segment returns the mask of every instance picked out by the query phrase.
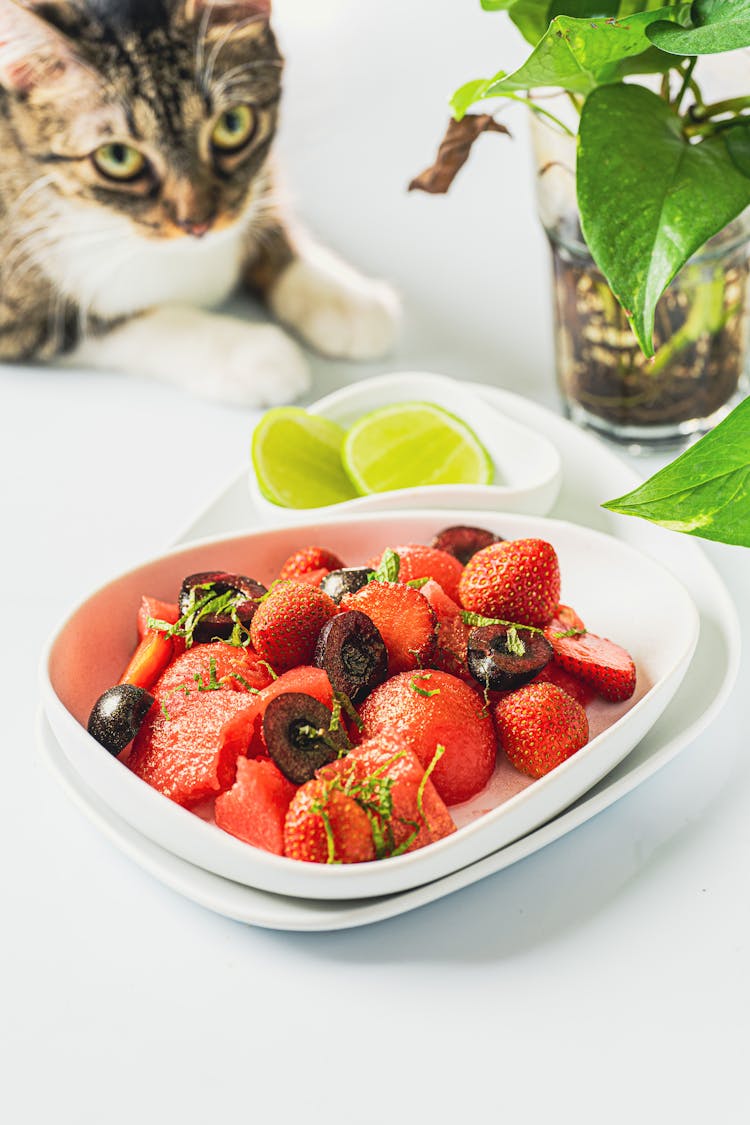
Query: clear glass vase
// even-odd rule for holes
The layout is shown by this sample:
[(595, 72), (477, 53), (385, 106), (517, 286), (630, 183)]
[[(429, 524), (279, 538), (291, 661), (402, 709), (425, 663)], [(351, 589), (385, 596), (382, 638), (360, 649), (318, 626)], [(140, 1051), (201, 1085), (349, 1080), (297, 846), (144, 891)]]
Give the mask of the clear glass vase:
[(693, 436), (707, 431), (728, 413), (747, 389), (750, 256), (750, 209), (689, 261), (658, 302), (654, 335), (656, 354), (650, 359), (644, 358), (624, 313), (591, 256), (581, 234), (575, 195), (575, 141), (561, 132), (534, 121), (534, 140), (538, 209), (552, 251), (557, 379), (566, 412), (574, 421), (638, 452), (680, 446)]

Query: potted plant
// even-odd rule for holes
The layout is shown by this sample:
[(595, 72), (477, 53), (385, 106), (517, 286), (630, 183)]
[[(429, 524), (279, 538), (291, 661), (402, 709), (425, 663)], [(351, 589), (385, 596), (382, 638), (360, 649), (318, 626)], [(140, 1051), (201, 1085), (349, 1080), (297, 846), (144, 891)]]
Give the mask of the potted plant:
[(493, 98), (501, 105), (523, 102), (534, 116), (539, 208), (553, 253), (558, 381), (569, 416), (609, 437), (641, 448), (677, 444), (719, 422), (737, 401), (745, 373), (750, 231), (750, 92), (709, 100), (702, 77), (708, 57), (750, 46), (750, 0), (698, 0), (694, 3), (634, 0), (480, 0), (485, 10), (506, 12), (532, 46), (529, 56), (517, 70), (466, 83), (452, 96), (453, 119), (435, 165), (413, 181), (412, 187), (445, 192), (478, 136), (489, 130), (508, 132), (493, 113), (467, 112)]

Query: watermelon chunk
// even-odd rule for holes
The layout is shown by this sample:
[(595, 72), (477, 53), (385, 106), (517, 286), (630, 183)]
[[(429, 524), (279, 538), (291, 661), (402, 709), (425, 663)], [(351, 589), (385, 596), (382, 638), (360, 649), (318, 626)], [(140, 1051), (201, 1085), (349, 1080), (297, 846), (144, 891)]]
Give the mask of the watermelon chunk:
[(218, 827), (247, 843), (279, 855), (283, 854), (283, 836), (286, 814), (297, 787), (287, 780), (271, 761), (239, 759), (237, 763), (237, 772), (235, 784), (230, 790), (220, 795), (215, 801), (215, 821)]
[(234, 782), (238, 757), (246, 752), (257, 716), (256, 696), (231, 691), (196, 692), (187, 695), (177, 693), (154, 703), (134, 742), (128, 765), (135, 774), (176, 803), (188, 807), (229, 788)]
[(274, 682), (268, 667), (253, 651), (218, 642), (195, 645), (173, 660), (154, 686), (153, 693), (159, 700), (171, 693), (194, 693), (201, 685), (204, 689), (211, 681), (211, 662), (215, 663), (213, 680), (222, 682), (222, 689), (245, 693), (250, 689), (258, 692)]

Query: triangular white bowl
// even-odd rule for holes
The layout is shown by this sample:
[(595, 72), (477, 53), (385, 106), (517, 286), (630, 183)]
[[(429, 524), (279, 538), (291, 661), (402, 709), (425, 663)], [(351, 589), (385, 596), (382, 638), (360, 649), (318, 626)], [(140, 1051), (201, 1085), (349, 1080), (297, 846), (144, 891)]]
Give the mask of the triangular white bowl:
[[(82, 779), (122, 818), (155, 843), (197, 866), (245, 885), (285, 895), (334, 900), (378, 896), (425, 884), (459, 869), (525, 835), (566, 808), (618, 764), (652, 726), (674, 695), (687, 669), (698, 639), (698, 614), (688, 593), (672, 574), (648, 556), (617, 539), (574, 524), (535, 517), (468, 511), (419, 512), (364, 515), (205, 540), (170, 552), (113, 580), (78, 607), (51, 640), (42, 668), (43, 706), (56, 736)], [(212, 568), (251, 574), (263, 581), (273, 579), (282, 561), (299, 546), (314, 543), (330, 547), (350, 563), (362, 561), (386, 545), (428, 541), (440, 527), (463, 522), (483, 524), (508, 538), (535, 536), (552, 541), (559, 555), (563, 580), (562, 599), (576, 608), (593, 632), (615, 639), (631, 651), (638, 667), (639, 687), (633, 700), (621, 705), (596, 704), (591, 712), (592, 726), (600, 731), (583, 750), (544, 778), (531, 784), (501, 759), (491, 784), (472, 801), (453, 809), (460, 831), (419, 852), (375, 863), (331, 867), (301, 863), (265, 853), (239, 841), (157, 793), (106, 752), (86, 733), (85, 725), (91, 706), (102, 691), (117, 681), (135, 643), (135, 616), (142, 593), (173, 600), (183, 575)]]

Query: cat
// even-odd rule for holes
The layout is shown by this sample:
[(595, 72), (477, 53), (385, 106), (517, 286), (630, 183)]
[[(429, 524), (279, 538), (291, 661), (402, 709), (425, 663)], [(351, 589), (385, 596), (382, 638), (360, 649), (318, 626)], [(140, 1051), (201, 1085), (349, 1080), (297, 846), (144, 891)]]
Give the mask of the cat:
[(397, 297), (386, 283), (366, 279), (293, 226), (279, 200), (273, 154), (284, 64), (270, 24), (270, 0), (0, 0), (0, 319), (0, 361), (45, 361), (143, 374), (175, 383), (203, 396), (256, 408), (289, 402), (309, 387), (309, 365), (299, 345), (277, 324), (253, 323), (211, 311), (241, 285), (261, 297), (279, 322), (318, 352), (339, 358), (366, 359), (386, 354), (394, 344), (399, 316)]

